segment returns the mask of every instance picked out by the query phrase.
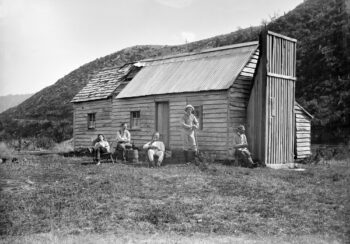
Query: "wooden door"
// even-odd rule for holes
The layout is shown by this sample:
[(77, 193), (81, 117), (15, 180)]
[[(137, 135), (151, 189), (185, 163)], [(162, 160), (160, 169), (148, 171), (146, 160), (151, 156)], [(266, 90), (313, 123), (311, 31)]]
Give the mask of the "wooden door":
[(157, 130), (160, 134), (160, 140), (164, 142), (165, 146), (165, 147), (169, 147), (169, 103), (167, 102), (157, 102), (156, 105), (156, 132)]

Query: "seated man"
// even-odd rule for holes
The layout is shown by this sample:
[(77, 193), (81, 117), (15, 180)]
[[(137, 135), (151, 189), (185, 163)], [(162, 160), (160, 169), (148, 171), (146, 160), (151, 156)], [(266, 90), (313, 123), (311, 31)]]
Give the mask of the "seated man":
[(93, 159), (97, 161), (97, 165), (99, 165), (101, 164), (100, 160), (101, 158), (101, 154), (104, 153), (110, 152), (110, 147), (109, 143), (105, 140), (105, 138), (103, 134), (98, 134), (97, 138), (93, 141), (93, 147), (89, 149), (91, 151), (89, 152), (94, 152), (94, 153), (95, 158)]
[(159, 132), (155, 132), (152, 137), (152, 140), (144, 145), (143, 148), (143, 149), (147, 150), (147, 153), (149, 161), (149, 165), (152, 167), (154, 167), (155, 163), (154, 156), (157, 156), (158, 158), (157, 162), (157, 166), (160, 167), (164, 157), (165, 147), (163, 142), (158, 140), (160, 136)]
[(248, 147), (247, 139), (245, 135), (245, 128), (243, 125), (239, 125), (237, 128), (237, 132), (234, 137), (233, 145), (233, 149), (235, 149), (235, 153), (236, 159), (241, 160), (244, 162), (239, 162), (241, 166), (253, 167), (256, 165), (255, 164), (252, 159), (251, 155), (247, 147)]
[(127, 129), (127, 123), (123, 123), (121, 124), (121, 128), (117, 133), (117, 150), (121, 151), (122, 153), (122, 158), (123, 162), (126, 162), (126, 149), (131, 148), (132, 146), (131, 141), (131, 137), (130, 133)]

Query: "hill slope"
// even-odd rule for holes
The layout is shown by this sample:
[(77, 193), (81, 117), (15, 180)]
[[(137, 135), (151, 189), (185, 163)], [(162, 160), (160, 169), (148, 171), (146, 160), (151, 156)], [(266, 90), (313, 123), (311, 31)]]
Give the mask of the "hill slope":
[[(297, 60), (297, 74), (298, 78), (296, 95), (299, 102), (311, 112), (315, 117), (313, 125), (315, 139), (328, 140), (334, 138), (338, 138), (342, 140), (348, 140), (348, 133), (343, 134), (344, 129), (349, 131), (350, 117), (350, 74), (349, 70), (350, 64), (350, 50), (349, 45), (350, 41), (349, 18), (344, 0), (308, 0), (283, 16), (273, 20), (266, 26), (271, 30), (298, 39)], [(14, 125), (10, 128), (9, 123), (12, 118), (51, 121), (53, 125), (59, 121), (66, 121), (65, 123), (71, 124), (73, 110), (70, 101), (77, 92), (85, 86), (90, 76), (102, 68), (108, 66), (114, 66), (146, 58), (191, 51), (249, 41), (258, 39), (260, 27), (253, 27), (180, 46), (136, 46), (127, 48), (84, 65), (57, 81), (54, 85), (48, 87), (37, 93), (23, 103), (0, 114), (0, 136), (9, 135)], [(36, 135), (46, 133), (42, 129), (42, 122), (38, 123)], [(327, 137), (325, 132), (333, 132)], [(69, 133), (65, 137), (70, 137)]]
[(17, 95), (12, 95), (0, 96), (0, 113), (10, 108), (18, 105), (27, 99), (34, 94), (15, 94)]

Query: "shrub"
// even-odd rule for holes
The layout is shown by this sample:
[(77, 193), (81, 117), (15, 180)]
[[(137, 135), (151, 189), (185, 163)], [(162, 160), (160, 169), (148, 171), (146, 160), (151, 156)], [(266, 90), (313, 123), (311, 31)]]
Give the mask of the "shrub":
[(53, 148), (55, 144), (54, 140), (48, 137), (39, 137), (37, 138), (36, 139), (35, 144), (37, 148), (48, 149)]
[(9, 149), (7, 145), (3, 142), (0, 142), (0, 158), (6, 158), (11, 156), (13, 152), (13, 151)]

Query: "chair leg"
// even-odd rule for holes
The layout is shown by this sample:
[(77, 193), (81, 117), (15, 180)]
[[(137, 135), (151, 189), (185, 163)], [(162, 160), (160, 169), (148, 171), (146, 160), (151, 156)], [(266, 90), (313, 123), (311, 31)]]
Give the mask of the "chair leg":
[(110, 160), (111, 158), (113, 165), (115, 163), (113, 157), (112, 153), (110, 153)]

